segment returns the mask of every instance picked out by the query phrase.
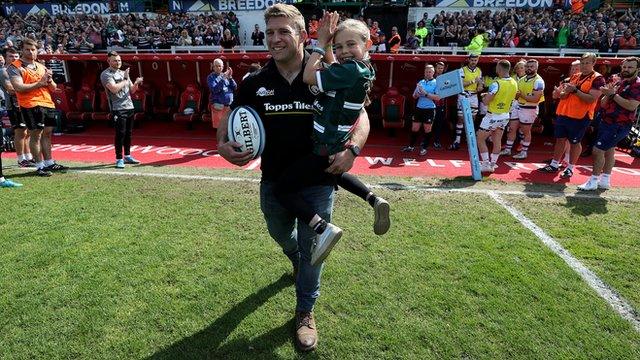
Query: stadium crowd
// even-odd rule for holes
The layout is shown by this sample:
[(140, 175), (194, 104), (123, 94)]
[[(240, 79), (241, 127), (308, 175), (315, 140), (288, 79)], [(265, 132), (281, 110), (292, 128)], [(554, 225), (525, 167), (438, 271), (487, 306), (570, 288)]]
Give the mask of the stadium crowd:
[[(405, 33), (394, 24), (384, 23), (384, 19), (366, 18), (360, 14), (341, 13), (341, 19), (352, 17), (365, 21), (370, 27), (375, 52), (395, 52), (400, 44), (407, 48), (416, 48), (420, 46), (447, 46), (451, 44), (467, 47), (479, 29), (487, 33), (485, 46), (499, 47), (546, 48), (562, 47), (596, 49), (602, 52), (616, 52), (621, 49), (636, 49), (640, 30), (640, 11), (618, 11), (606, 5), (592, 12), (572, 13), (571, 9), (537, 9), (477, 10), (443, 11), (432, 17), (425, 13), (424, 18), (411, 26)], [(0, 47), (15, 46), (23, 38), (28, 37), (38, 41), (39, 53), (88, 53), (111, 46), (134, 47), (141, 49), (167, 49), (173, 46), (198, 45), (220, 45), (224, 48), (246, 45), (263, 45), (264, 34), (252, 24), (240, 31), (240, 23), (234, 12), (215, 12), (211, 13), (177, 13), (148, 15), (144, 14), (116, 14), (104, 17), (97, 15), (67, 15), (54, 17), (44, 14), (22, 16), (16, 13), (2, 19), (2, 30), (0, 34)], [(317, 21), (312, 17), (306, 20), (311, 31)]]
[[(477, 31), (482, 30), (487, 33), (487, 46), (496, 47), (547, 48), (561, 47), (597, 49), (601, 52), (616, 52), (620, 49), (637, 49), (636, 41), (640, 34), (640, 10), (619, 12), (608, 5), (589, 13), (583, 12), (575, 14), (569, 9), (511, 9), (495, 11), (487, 10), (464, 10), (452, 12), (442, 11), (430, 19), (427, 14), (416, 25), (416, 32), (423, 28), (427, 29), (428, 35), (423, 39), (418, 39), (423, 45), (446, 46), (453, 44), (460, 46), (467, 46)], [(408, 37), (407, 44), (415, 47), (414, 41)]]

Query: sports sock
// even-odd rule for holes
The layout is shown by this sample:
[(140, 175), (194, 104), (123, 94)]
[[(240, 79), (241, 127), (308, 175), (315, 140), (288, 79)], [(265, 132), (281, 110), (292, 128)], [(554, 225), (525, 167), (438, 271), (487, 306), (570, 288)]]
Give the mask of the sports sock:
[(33, 160), (33, 157), (31, 153), (24, 153), (23, 155), (24, 159), (28, 160), (29, 161)]
[(574, 164), (568, 164), (567, 169), (573, 171), (574, 168)]
[(595, 175), (591, 175), (590, 180), (591, 181), (598, 182), (599, 180), (599, 176)]
[(601, 180), (605, 182), (609, 182), (611, 177), (611, 174), (602, 173), (601, 176)]
[(530, 145), (530, 142), (521, 142), (522, 147), (521, 151), (523, 152), (527, 152)]
[(373, 207), (375, 204), (376, 199), (376, 195), (371, 192), (368, 194), (367, 195), (365, 200)]
[(510, 151), (511, 151), (512, 147), (513, 147), (514, 141), (511, 141), (507, 140), (505, 150)]
[(570, 153), (567, 151), (565, 154), (564, 158), (564, 162), (569, 163), (570, 159)]
[(43, 169), (45, 167), (44, 162), (41, 161), (36, 163), (36, 168), (39, 169)]
[(498, 154), (500, 153), (495, 154), (497, 153), (491, 153), (490, 157), (491, 161), (491, 163), (496, 164), (500, 155)]
[(44, 160), (44, 166), (46, 167), (51, 166), (55, 164), (55, 161), (52, 159), (48, 160)]
[(553, 159), (550, 164), (550, 166), (557, 169), (559, 166), (559, 162), (557, 160)]
[(461, 137), (463, 129), (464, 128), (463, 124), (456, 124), (456, 129), (455, 134), (456, 132), (456, 137), (454, 142), (459, 143), (461, 142)]
[(483, 152), (479, 155), (481, 156), (481, 160), (484, 161), (489, 161), (489, 153), (487, 152)]

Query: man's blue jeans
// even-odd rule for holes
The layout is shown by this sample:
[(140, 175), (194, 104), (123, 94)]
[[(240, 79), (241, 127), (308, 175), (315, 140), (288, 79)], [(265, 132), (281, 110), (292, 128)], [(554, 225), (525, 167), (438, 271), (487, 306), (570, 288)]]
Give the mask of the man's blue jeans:
[[(295, 217), (279, 204), (274, 194), (275, 182), (262, 181), (260, 188), (260, 202), (270, 236), (282, 247), (284, 253), (289, 257), (292, 262), (296, 261), (299, 255), (299, 268), (296, 282), (296, 294), (297, 298), (296, 311), (312, 311), (316, 300), (320, 293), (320, 280), (322, 268), (322, 264), (315, 266), (311, 266), (311, 249), (317, 235), (308, 224), (298, 223)], [(326, 221), (331, 221), (334, 197), (334, 190), (332, 186), (313, 186), (304, 188), (301, 192), (306, 202)]]

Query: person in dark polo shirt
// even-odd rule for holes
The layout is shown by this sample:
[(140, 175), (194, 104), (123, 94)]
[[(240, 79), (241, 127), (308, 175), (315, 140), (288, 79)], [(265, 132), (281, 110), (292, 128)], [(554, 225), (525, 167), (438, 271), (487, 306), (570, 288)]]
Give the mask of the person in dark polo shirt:
[(615, 148), (618, 142), (627, 137), (636, 118), (636, 112), (640, 103), (640, 81), (638, 77), (639, 59), (635, 57), (625, 58), (621, 66), (620, 80), (613, 84), (609, 84), (600, 88), (602, 92), (601, 106), (603, 113), (602, 120), (599, 126), (597, 138), (593, 150), (593, 157), (594, 163), (591, 178), (585, 183), (577, 187), (579, 190), (588, 191), (599, 189), (609, 189), (612, 169), (615, 162)]
[[(292, 262), (295, 280), (297, 298), (295, 324), (297, 346), (303, 351), (315, 350), (318, 338), (313, 312), (313, 308), (319, 294), (322, 264), (311, 266), (311, 250), (316, 234), (309, 225), (299, 221), (278, 202), (274, 193), (276, 182), (291, 162), (310, 155), (312, 148), (313, 112), (311, 107), (319, 90), (303, 82), (303, 70), (309, 56), (304, 50), (304, 43), (307, 36), (303, 16), (293, 5), (277, 4), (268, 8), (265, 12), (267, 46), (272, 58), (265, 66), (240, 84), (237, 95), (231, 107), (246, 105), (254, 108), (263, 121), (267, 140), (261, 161), (262, 178), (260, 188), (260, 202), (269, 233)], [(333, 205), (335, 178), (329, 175), (346, 172), (352, 167), (355, 156), (350, 149), (336, 153), (334, 162), (327, 170), (327, 176), (319, 176), (314, 183), (302, 190), (305, 199), (318, 215), (330, 222)], [(235, 152), (238, 143), (229, 142), (226, 131), (228, 118), (224, 117), (218, 129), (218, 152), (227, 161), (240, 166), (247, 164), (251, 159), (251, 152)], [(362, 112), (352, 137), (352, 142), (362, 149), (369, 132), (369, 121), (366, 112)]]

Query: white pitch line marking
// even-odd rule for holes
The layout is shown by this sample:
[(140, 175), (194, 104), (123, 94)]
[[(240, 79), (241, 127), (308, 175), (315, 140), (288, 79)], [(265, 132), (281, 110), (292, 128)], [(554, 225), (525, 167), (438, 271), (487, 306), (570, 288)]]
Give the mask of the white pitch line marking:
[(508, 203), (495, 191), (487, 191), (488, 195), (495, 201), (503, 207), (525, 227), (533, 233), (553, 252), (565, 261), (566, 264), (573, 270), (602, 298), (617, 312), (625, 319), (630, 322), (636, 331), (640, 332), (640, 314), (620, 295), (611, 287), (605, 283), (594, 273), (584, 265), (543, 230), (532, 221), (515, 208)]

